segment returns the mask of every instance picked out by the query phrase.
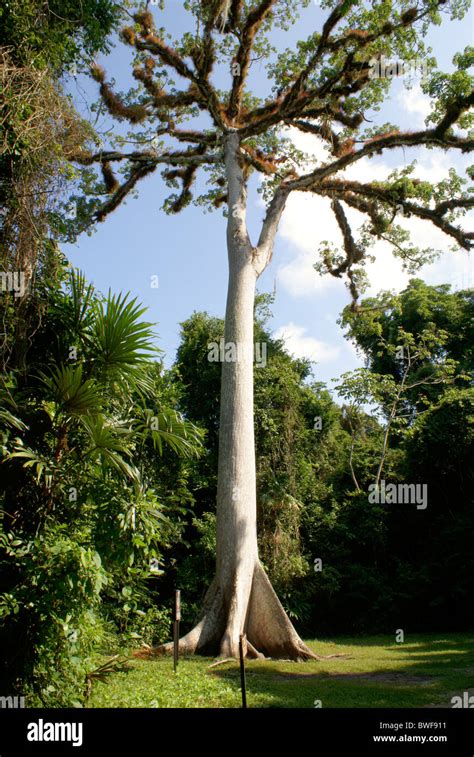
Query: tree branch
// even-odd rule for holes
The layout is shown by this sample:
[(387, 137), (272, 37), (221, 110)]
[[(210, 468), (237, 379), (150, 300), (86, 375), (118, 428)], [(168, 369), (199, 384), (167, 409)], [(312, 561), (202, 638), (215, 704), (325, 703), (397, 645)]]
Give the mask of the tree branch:
[(367, 212), (372, 218), (376, 231), (381, 219), (376, 213), (375, 206), (367, 205), (357, 201), (354, 195), (378, 201), (393, 207), (401, 206), (405, 217), (412, 215), (431, 222), (447, 235), (455, 239), (459, 246), (467, 250), (473, 249), (474, 232), (467, 232), (455, 226), (444, 218), (445, 213), (452, 207), (461, 208), (469, 208), (474, 207), (474, 198), (470, 197), (462, 198), (454, 198), (448, 201), (443, 201), (433, 208), (428, 208), (405, 199), (403, 196), (396, 196), (393, 189), (371, 184), (361, 184), (355, 181), (333, 180), (323, 182), (321, 189), (330, 196), (336, 193), (346, 202), (362, 212)]
[(269, 205), (265, 216), (257, 246), (255, 259), (258, 273), (263, 272), (272, 259), (275, 238), (280, 220), (288, 197), (288, 191), (283, 183), (276, 191)]
[(392, 149), (398, 147), (438, 146), (444, 148), (457, 148), (464, 152), (474, 150), (474, 139), (457, 137), (446, 135), (447, 131), (463, 112), (474, 104), (474, 92), (468, 96), (460, 98), (448, 108), (447, 112), (439, 124), (434, 128), (416, 132), (400, 132), (378, 135), (366, 141), (363, 148), (356, 151), (353, 146), (353, 140), (347, 147), (348, 153), (332, 163), (319, 167), (310, 173), (292, 181), (289, 185), (291, 190), (313, 190), (325, 178), (343, 169), (362, 158), (381, 152), (385, 149)]
[(227, 110), (227, 114), (231, 122), (235, 118), (239, 111), (242, 98), (244, 85), (247, 78), (250, 65), (251, 54), (255, 37), (261, 25), (275, 4), (277, 0), (262, 0), (259, 6), (249, 13), (244, 26), (241, 36), (241, 42), (235, 60), (236, 63), (239, 67), (239, 74), (233, 78), (233, 83)]

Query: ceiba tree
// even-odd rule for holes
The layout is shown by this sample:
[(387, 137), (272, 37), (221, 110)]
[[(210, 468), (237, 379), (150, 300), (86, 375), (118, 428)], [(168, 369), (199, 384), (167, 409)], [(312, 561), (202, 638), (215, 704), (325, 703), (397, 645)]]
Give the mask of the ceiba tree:
[[(218, 652), (227, 657), (238, 655), (239, 634), (247, 633), (248, 655), (301, 660), (315, 657), (296, 632), (275, 593), (258, 556), (256, 525), (256, 490), (253, 401), (253, 315), (256, 281), (271, 261), (277, 229), (287, 200), (293, 192), (309, 192), (326, 198), (340, 230), (341, 242), (339, 249), (321, 244), (321, 267), (336, 277), (346, 277), (355, 304), (371, 242), (384, 239), (412, 266), (424, 262), (428, 253), (411, 245), (407, 231), (395, 222), (396, 213), (433, 223), (461, 248), (470, 249), (474, 235), (463, 230), (456, 221), (474, 202), (464, 187), (466, 180), (452, 171), (450, 178), (434, 186), (410, 177), (412, 168), (393, 172), (385, 182), (348, 180), (343, 171), (362, 159), (400, 148), (426, 147), (466, 152), (474, 146), (469, 109), (473, 102), (472, 81), (467, 72), (473, 51), (455, 56), (455, 74), (431, 73), (422, 86), (436, 102), (426, 129), (406, 133), (389, 124), (364, 129), (364, 124), (388, 95), (391, 79), (379, 75), (382, 60), (426, 58), (423, 38), (431, 23), (439, 23), (441, 8), (461, 18), (467, 3), (429, 0), (362, 3), (355, 0), (323, 0), (326, 17), (321, 29), (288, 50), (278, 51), (271, 44), (273, 29), (288, 29), (304, 0), (189, 0), (184, 4), (194, 28), (173, 43), (157, 23), (163, 8), (137, 10), (132, 25), (121, 31), (122, 40), (134, 50), (133, 75), (138, 85), (125, 94), (117, 93), (101, 67), (94, 65), (91, 72), (100, 85), (100, 95), (110, 115), (141, 129), (135, 139), (139, 144), (136, 150), (110, 149), (75, 156), (82, 165), (100, 164), (109, 196), (96, 213), (96, 220), (102, 221), (130, 194), (140, 180), (161, 168), (164, 183), (179, 190), (165, 199), (165, 211), (177, 213), (193, 201), (223, 207), (227, 217), (227, 245), (229, 273), (225, 326), (225, 342), (246, 346), (237, 361), (222, 363), (217, 509), (216, 576), (205, 597), (200, 622), (180, 640), (181, 652)], [(251, 241), (246, 223), (247, 191), (250, 176), (256, 173), (267, 204), (257, 243)], [(315, 161), (297, 149), (291, 138), (292, 129), (315, 136), (324, 148), (323, 158)], [(252, 62), (267, 58), (268, 96), (258, 98), (252, 90)], [(357, 211), (365, 218), (357, 239), (351, 227), (348, 209)], [(112, 166), (123, 164), (123, 177), (119, 182)], [(219, 89), (216, 81), (228, 76), (228, 89)], [(205, 171), (209, 191), (197, 174)], [(193, 198), (193, 184), (202, 190)], [(154, 651), (167, 652), (169, 644)]]

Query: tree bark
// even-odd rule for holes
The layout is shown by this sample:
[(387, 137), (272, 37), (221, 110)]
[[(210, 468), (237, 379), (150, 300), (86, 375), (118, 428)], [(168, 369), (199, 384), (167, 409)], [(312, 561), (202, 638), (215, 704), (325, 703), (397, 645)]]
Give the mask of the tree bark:
[[(239, 147), (237, 136), (231, 133), (226, 140), (226, 159), (229, 213), (227, 232), (229, 276), (225, 324), (225, 344), (234, 346), (236, 358), (222, 363), (217, 504), (217, 539), (216, 576), (205, 597), (201, 620), (180, 642), (180, 652), (220, 653), (223, 657), (239, 657), (239, 634), (246, 633), (248, 641), (248, 655), (300, 660), (316, 657), (298, 636), (282, 606), (258, 558), (256, 518), (256, 477), (253, 398), (254, 308), (256, 280), (271, 258), (274, 237), (286, 197), (282, 193), (274, 198), (268, 211), (257, 248), (251, 246), (246, 227), (246, 189), (238, 157)], [(150, 652), (156, 654), (169, 653), (173, 644), (165, 644)]]

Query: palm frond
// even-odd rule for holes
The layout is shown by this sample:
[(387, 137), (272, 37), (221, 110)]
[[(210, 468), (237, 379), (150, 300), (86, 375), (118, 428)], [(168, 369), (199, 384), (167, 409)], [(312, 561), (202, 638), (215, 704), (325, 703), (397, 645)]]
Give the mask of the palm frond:
[(159, 351), (153, 344), (154, 333), (152, 329), (153, 324), (140, 320), (146, 309), (138, 304), (136, 299), (128, 300), (129, 294), (112, 295), (110, 292), (105, 302), (95, 302), (94, 307), (94, 318), (90, 336), (90, 349), (96, 375), (127, 387), (132, 386), (145, 387), (151, 391), (152, 385), (143, 369), (149, 361), (152, 355), (156, 355)]
[(100, 681), (106, 684), (110, 675), (115, 673), (128, 671), (131, 667), (128, 661), (133, 658), (117, 655), (110, 658), (105, 662), (87, 673), (85, 677), (85, 697), (88, 698), (92, 690), (93, 681)]
[(138, 483), (140, 478), (137, 468), (126, 461), (124, 457), (131, 457), (131, 451), (126, 444), (126, 437), (130, 434), (129, 430), (117, 425), (112, 424), (100, 415), (80, 418), (81, 423), (91, 442), (91, 447), (85, 451), (84, 457), (90, 457), (99, 456), (104, 464), (117, 470), (131, 480)]
[(158, 450), (159, 454), (163, 454), (163, 444), (168, 445), (177, 455), (187, 458), (198, 457), (203, 450), (203, 444), (204, 432), (192, 423), (182, 418), (176, 411), (154, 412), (148, 408), (141, 408), (139, 417), (135, 426), (144, 438), (151, 438), (154, 448)]
[(36, 481), (38, 485), (43, 477), (48, 488), (50, 489), (55, 468), (53, 461), (45, 457), (32, 449), (23, 446), (22, 442), (18, 440), (15, 445), (13, 452), (9, 453), (5, 456), (5, 460), (18, 459), (22, 459), (26, 461), (22, 464), (24, 468), (36, 468)]
[(81, 416), (99, 412), (102, 402), (100, 392), (94, 380), (90, 379), (83, 380), (83, 368), (81, 364), (74, 364), (70, 365), (61, 365), (51, 369), (50, 375), (40, 372), (40, 378), (46, 389), (48, 398), (53, 400), (61, 413), (70, 416)]
[(20, 431), (24, 431), (28, 428), (24, 422), (19, 418), (5, 408), (0, 408), (0, 424), (13, 427)]
[(84, 273), (77, 269), (70, 269), (68, 282), (70, 291), (71, 319), (70, 327), (75, 334), (79, 335), (84, 332), (90, 323), (92, 315), (91, 308), (93, 302), (94, 288), (92, 284), (87, 284)]
[(0, 378), (0, 424), (1, 424), (15, 428), (20, 431), (28, 430), (28, 427), (17, 415), (13, 414), (18, 411), (18, 406), (14, 398), (7, 385), (7, 376), (5, 375)]

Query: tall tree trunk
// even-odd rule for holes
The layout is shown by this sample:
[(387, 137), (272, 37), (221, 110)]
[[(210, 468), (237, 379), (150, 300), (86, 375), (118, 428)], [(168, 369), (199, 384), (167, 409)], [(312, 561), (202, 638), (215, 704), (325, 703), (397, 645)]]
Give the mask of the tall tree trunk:
[[(205, 597), (201, 620), (180, 642), (180, 650), (187, 653), (197, 652), (218, 653), (226, 657), (238, 657), (239, 634), (246, 633), (248, 641), (247, 655), (298, 659), (316, 658), (299, 637), (286, 614), (258, 558), (256, 519), (256, 478), (253, 399), (254, 307), (256, 280), (269, 262), (274, 234), (284, 204), (282, 196), (273, 205), (273, 215), (269, 212), (267, 219), (276, 225), (273, 232), (264, 224), (258, 247), (253, 249), (248, 236), (245, 222), (246, 190), (238, 158), (238, 142), (235, 134), (227, 138), (226, 151), (229, 215), (227, 233), (229, 277), (225, 325), (225, 343), (234, 347), (236, 359), (222, 362), (217, 505), (217, 539), (216, 576)], [(157, 653), (170, 652), (171, 644), (165, 644), (153, 651)]]
[(253, 580), (253, 576), (258, 559), (256, 521), (256, 479), (253, 416), (253, 343), (255, 286), (257, 277), (250, 251), (231, 238), (228, 242), (229, 276), (225, 325), (225, 345), (235, 345), (236, 360), (222, 363), (220, 411), (217, 507), (217, 580), (228, 617), (222, 641), (222, 655), (237, 656), (239, 635), (243, 631)]

